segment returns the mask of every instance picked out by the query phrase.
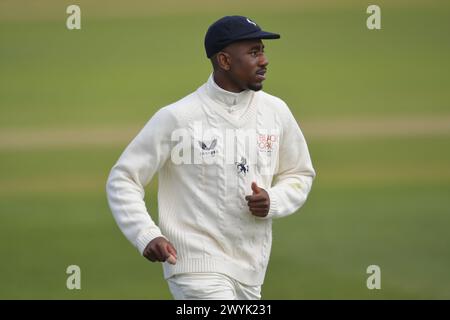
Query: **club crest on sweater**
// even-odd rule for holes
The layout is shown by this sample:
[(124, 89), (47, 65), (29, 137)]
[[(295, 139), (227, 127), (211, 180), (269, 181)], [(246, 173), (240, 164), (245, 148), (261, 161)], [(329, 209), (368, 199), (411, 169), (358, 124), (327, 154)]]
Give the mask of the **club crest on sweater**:
[(243, 174), (245, 176), (247, 172), (248, 174), (249, 168), (246, 158), (242, 157), (241, 158), (240, 162), (235, 162), (235, 164), (237, 167), (237, 173), (239, 174)]

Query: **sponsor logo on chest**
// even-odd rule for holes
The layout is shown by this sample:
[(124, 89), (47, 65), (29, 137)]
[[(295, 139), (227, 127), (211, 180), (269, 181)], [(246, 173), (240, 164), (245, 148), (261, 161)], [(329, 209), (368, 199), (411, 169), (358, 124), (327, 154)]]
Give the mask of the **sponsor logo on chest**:
[(274, 134), (258, 134), (257, 141), (257, 147), (260, 152), (263, 152), (270, 153), (275, 150), (278, 144), (279, 140), (279, 139), (278, 135)]
[(199, 144), (202, 150), (201, 153), (202, 156), (208, 155), (214, 157), (216, 153), (215, 147), (216, 147), (217, 142), (217, 138), (216, 138), (211, 141), (207, 142), (202, 141), (198, 141)]

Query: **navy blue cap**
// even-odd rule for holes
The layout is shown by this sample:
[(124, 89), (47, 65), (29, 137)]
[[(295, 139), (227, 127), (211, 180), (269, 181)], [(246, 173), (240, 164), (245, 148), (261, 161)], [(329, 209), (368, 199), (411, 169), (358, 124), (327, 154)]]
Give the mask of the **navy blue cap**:
[(230, 44), (237, 41), (251, 39), (279, 39), (280, 35), (279, 34), (263, 31), (255, 22), (244, 16), (226, 16), (214, 22), (209, 28), (205, 36), (204, 44), (207, 56), (209, 58)]

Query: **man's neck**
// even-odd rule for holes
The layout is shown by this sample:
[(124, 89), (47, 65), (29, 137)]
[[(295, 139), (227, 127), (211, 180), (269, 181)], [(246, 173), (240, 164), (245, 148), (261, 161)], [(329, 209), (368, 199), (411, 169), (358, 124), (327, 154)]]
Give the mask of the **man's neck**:
[(223, 88), (217, 84), (214, 78), (214, 74), (211, 74), (206, 84), (206, 91), (210, 98), (215, 101), (222, 105), (226, 108), (231, 108), (232, 110), (244, 108), (247, 106), (254, 92), (250, 90), (244, 90), (240, 92), (235, 92), (229, 91)]
[(216, 84), (223, 89), (230, 92), (237, 93), (244, 91), (246, 89), (241, 89), (222, 73), (218, 72), (214, 72), (213, 74), (213, 78)]

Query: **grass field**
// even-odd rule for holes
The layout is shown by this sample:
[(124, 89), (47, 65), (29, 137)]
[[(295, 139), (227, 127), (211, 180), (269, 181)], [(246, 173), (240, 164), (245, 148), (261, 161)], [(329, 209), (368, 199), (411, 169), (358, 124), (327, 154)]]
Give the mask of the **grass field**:
[[(270, 65), (264, 90), (283, 98), (290, 106), (304, 130), (318, 176), (308, 202), (299, 213), (275, 222), (272, 254), (263, 291), (263, 299), (450, 299), (450, 196), (450, 120), (450, 60), (450, 5), (444, 2), (380, 2), (382, 13), (382, 31), (368, 31), (365, 25), (367, 3), (354, 1), (342, 3), (281, 1), (276, 7), (269, 1), (240, 3), (236, 1), (222, 2), (215, 7), (205, 5), (206, 1), (181, 2), (131, 2), (125, 8), (123, 2), (108, 2), (108, 7), (81, 0), (82, 30), (70, 31), (65, 28), (65, 9), (70, 3), (49, 0), (28, 7), (25, 1), (3, 1), (0, 8), (0, 298), (79, 299), (171, 299), (160, 265), (146, 262), (122, 235), (108, 208), (104, 189), (108, 173), (127, 143), (155, 111), (193, 91), (207, 79), (210, 71), (202, 46), (204, 33), (211, 22), (224, 14), (238, 13), (250, 16), (268, 30), (281, 33), (282, 40), (265, 42)], [(66, 266), (79, 265), (82, 271), (82, 290), (66, 289)], [(381, 266), (382, 290), (368, 290), (366, 268), (373, 264)], [(147, 188), (146, 199), (153, 218), (157, 213), (156, 178)], [(400, 130), (391, 128), (397, 119)], [(372, 130), (363, 121), (371, 121)]]

